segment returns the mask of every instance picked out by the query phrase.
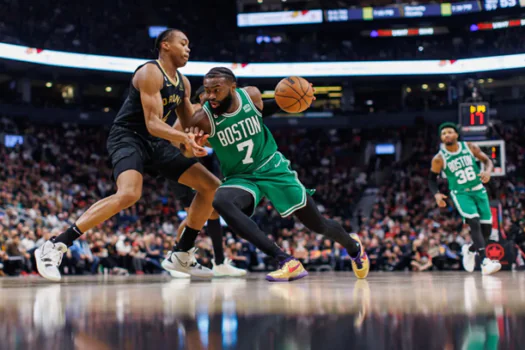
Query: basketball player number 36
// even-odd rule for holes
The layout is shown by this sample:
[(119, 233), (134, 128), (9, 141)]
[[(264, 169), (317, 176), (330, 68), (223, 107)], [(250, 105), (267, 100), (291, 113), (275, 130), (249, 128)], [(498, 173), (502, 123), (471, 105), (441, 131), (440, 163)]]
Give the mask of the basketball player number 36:
[(459, 184), (463, 184), (467, 182), (467, 181), (471, 181), (475, 179), (476, 175), (472, 167), (468, 167), (468, 168), (457, 171), (454, 175), (458, 178), (457, 183)]
[(242, 161), (243, 164), (250, 164), (254, 162), (253, 158), (251, 157), (253, 152), (254, 144), (252, 138), (248, 140), (238, 144), (237, 147), (238, 151), (241, 152), (246, 148), (247, 148), (246, 154), (244, 159)]

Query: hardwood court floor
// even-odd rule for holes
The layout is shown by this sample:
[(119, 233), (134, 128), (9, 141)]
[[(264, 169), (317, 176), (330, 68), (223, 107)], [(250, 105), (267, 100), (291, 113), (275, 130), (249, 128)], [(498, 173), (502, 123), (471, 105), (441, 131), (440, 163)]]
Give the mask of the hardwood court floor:
[(356, 280), (352, 273), (319, 273), (291, 283), (272, 284), (265, 281), (263, 274), (251, 274), (245, 279), (179, 280), (163, 276), (104, 277), (98, 276), (67, 277), (57, 284), (38, 278), (0, 278), (0, 349), (215, 349), (499, 349), (525, 349), (525, 272), (501, 272), (493, 276), (482, 277), (479, 272), (471, 274), (461, 272), (437, 273), (371, 273), (367, 280)]

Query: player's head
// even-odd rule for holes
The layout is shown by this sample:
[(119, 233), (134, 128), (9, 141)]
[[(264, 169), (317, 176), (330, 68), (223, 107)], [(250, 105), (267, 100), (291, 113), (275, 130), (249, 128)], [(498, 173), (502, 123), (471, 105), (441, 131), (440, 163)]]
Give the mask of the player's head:
[(231, 106), (233, 99), (233, 94), (237, 85), (236, 77), (230, 69), (223, 67), (214, 67), (204, 77), (205, 100), (209, 102), (213, 112), (218, 115), (225, 113)]
[(155, 41), (155, 49), (158, 51), (159, 55), (167, 55), (168, 58), (172, 60), (176, 67), (184, 67), (189, 59), (190, 48), (189, 47), (189, 40), (185, 34), (181, 31), (177, 29), (170, 28), (165, 30), (158, 35)]
[(196, 91), (194, 96), (191, 102), (195, 104), (198, 104), (203, 105), (205, 102), (205, 90), (203, 85), (201, 85)]
[(457, 125), (453, 123), (449, 122), (448, 122), (441, 124), (439, 128), (439, 135), (441, 140), (446, 146), (450, 146), (456, 144), (459, 138), (459, 134)]

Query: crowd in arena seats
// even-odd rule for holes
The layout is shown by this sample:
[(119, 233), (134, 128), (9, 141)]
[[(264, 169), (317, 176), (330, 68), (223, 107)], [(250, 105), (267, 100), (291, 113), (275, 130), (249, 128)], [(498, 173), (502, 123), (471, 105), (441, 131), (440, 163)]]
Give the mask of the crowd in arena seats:
[[(281, 151), (288, 156), (306, 186), (318, 190), (314, 197), (318, 201), (321, 212), (340, 221), (348, 232), (355, 231), (362, 237), (374, 270), (405, 270), (460, 269), (460, 247), (469, 240), (468, 229), (451, 204), (445, 209), (438, 209), (427, 187), (427, 179), (431, 158), (437, 152), (438, 140), (435, 126), (401, 129), (387, 132), (410, 144), (401, 160), (380, 171), (388, 171), (387, 181), (380, 183), (374, 206), (369, 217), (353, 213), (362, 192), (370, 182), (370, 176), (376, 169), (365, 171), (361, 160), (365, 145), (362, 140), (371, 137), (364, 131), (341, 130), (313, 131), (284, 129), (274, 131)], [(105, 148), (106, 129), (73, 125), (51, 126), (17, 123), (8, 118), (2, 118), (0, 134), (4, 129), (25, 135), (24, 144), (10, 149), (0, 144), (0, 273), (12, 275), (35, 273), (33, 252), (37, 247), (72, 223), (91, 204), (115, 190)], [(182, 206), (171, 194), (170, 183), (146, 175), (143, 198), (137, 204), (92, 230), (78, 240), (63, 259), (62, 268), (64, 274), (102, 273), (123, 274), (161, 273), (160, 261), (173, 245), (178, 224), (183, 217)], [(350, 259), (346, 250), (339, 245), (305, 229), (302, 224), (291, 218), (280, 218), (269, 202), (264, 202), (255, 210), (254, 220), (282, 248), (304, 262), (307, 268), (315, 270), (351, 270)], [(488, 187), (490, 197), (501, 201), (504, 211), (503, 227), (509, 238), (525, 247), (525, 184), (523, 176), (525, 172), (524, 126), (521, 122), (495, 125), (496, 136), (506, 140), (507, 176), (501, 178), (493, 177)], [(249, 243), (238, 237), (226, 227), (224, 237), (225, 254), (237, 266), (251, 270), (267, 270), (274, 267), (274, 262)], [(210, 266), (212, 255), (211, 239), (203, 234), (197, 241), (200, 262)], [(211, 159), (204, 159), (207, 166), (216, 171), (218, 165)]]
[[(328, 30), (310, 32), (280, 31), (281, 43), (256, 43), (256, 35), (271, 35), (272, 31), (260, 30), (256, 34), (241, 32), (236, 26), (236, 3), (224, 4), (209, 0), (179, 3), (175, 9), (173, 3), (163, 0), (152, 1), (150, 6), (122, 1), (83, 3), (74, 3), (58, 0), (25, 4), (11, 0), (0, 0), (0, 41), (42, 48), (96, 54), (136, 57), (153, 57), (153, 40), (148, 33), (148, 27), (154, 25), (175, 27), (184, 30), (190, 38), (192, 51), (191, 60), (235, 62), (331, 61), (409, 59), (452, 59), (523, 52), (525, 37), (523, 27), (491, 31), (467, 32), (465, 24), (461, 28), (451, 27), (451, 34), (420, 37), (371, 38), (360, 34), (359, 30), (340, 31)], [(221, 28), (220, 34), (215, 32), (215, 28)]]

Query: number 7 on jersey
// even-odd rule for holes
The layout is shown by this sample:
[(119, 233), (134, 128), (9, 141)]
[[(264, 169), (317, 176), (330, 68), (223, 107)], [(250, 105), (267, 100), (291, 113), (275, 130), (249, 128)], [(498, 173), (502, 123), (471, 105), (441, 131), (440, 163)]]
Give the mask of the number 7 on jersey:
[(246, 154), (243, 160), (242, 161), (243, 164), (250, 164), (254, 162), (253, 158), (251, 157), (253, 152), (254, 144), (252, 139), (247, 140), (241, 143), (237, 144), (237, 148), (239, 152), (242, 152), (246, 147), (247, 149)]

